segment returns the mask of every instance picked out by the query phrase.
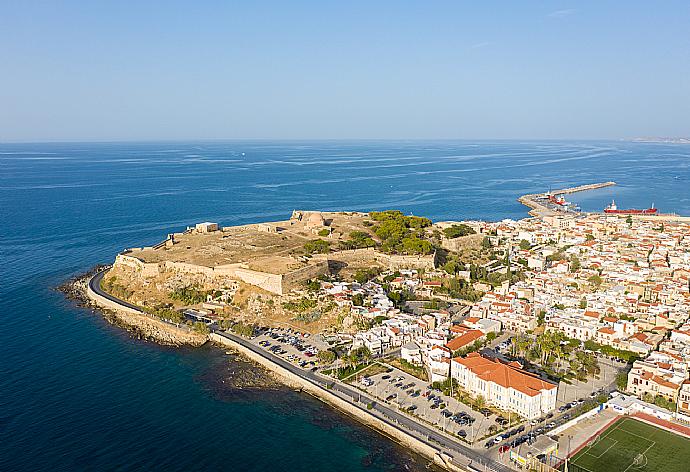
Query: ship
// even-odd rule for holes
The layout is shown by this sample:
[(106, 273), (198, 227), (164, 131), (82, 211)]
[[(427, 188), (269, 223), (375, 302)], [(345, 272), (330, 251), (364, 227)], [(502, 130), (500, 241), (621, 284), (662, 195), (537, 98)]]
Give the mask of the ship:
[(549, 194), (548, 196), (548, 200), (552, 203), (562, 206), (568, 204), (565, 199), (563, 195), (555, 195)]
[(605, 208), (604, 212), (608, 214), (619, 214), (632, 215), (636, 214), (643, 215), (653, 215), (657, 214), (658, 209), (654, 207), (654, 203), (650, 208), (644, 209), (618, 209), (614, 199), (612, 203)]

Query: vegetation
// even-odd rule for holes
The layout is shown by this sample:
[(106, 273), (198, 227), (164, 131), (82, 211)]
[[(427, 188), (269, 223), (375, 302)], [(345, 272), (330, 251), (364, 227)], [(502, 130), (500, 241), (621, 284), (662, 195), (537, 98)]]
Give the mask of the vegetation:
[(624, 391), (627, 389), (628, 377), (628, 373), (626, 372), (619, 372), (616, 376), (616, 385), (619, 391)]
[(325, 237), (329, 235), (330, 235), (330, 230), (326, 228), (323, 229), (321, 229), (318, 233), (317, 232), (318, 236)]
[(190, 285), (185, 287), (179, 288), (172, 291), (169, 294), (170, 299), (180, 301), (185, 304), (189, 305), (203, 302), (206, 300), (207, 296), (210, 292), (208, 291), (201, 290), (198, 285)]
[(330, 250), (330, 242), (320, 239), (315, 240), (309, 241), (304, 244), (304, 250), (309, 254), (322, 253), (328, 253)]
[(245, 323), (240, 321), (232, 325), (230, 328), (235, 334), (247, 337), (253, 336), (255, 330), (254, 325)]
[(393, 366), (398, 368), (403, 371), (420, 379), (426, 381), (428, 380), (427, 370), (422, 366), (415, 365), (402, 358), (393, 358), (389, 363)]
[(362, 284), (377, 277), (380, 273), (380, 269), (375, 267), (370, 268), (357, 270), (354, 276), (354, 280), (359, 283)]
[(313, 299), (305, 297), (303, 297), (297, 300), (285, 302), (282, 304), (283, 308), (289, 311), (296, 312), (304, 312), (308, 310), (316, 308), (317, 304), (317, 301)]
[(458, 224), (444, 229), (443, 232), (446, 238), (453, 239), (469, 235), (476, 234), (475, 230), (469, 226), (465, 224)]
[(325, 364), (329, 364), (333, 363), (336, 359), (336, 353), (331, 350), (322, 350), (318, 352), (317, 357), (321, 362)]
[(457, 277), (453, 277), (444, 281), (441, 287), (437, 289), (438, 292), (447, 294), (449, 297), (466, 300), (474, 302), (480, 300), (483, 295), (483, 292), (475, 290), (470, 282)]
[(118, 282), (117, 276), (110, 277), (101, 279), (101, 288), (108, 293), (112, 294), (116, 297), (123, 299), (128, 299), (134, 294), (131, 290)]
[(431, 225), (431, 220), (422, 217), (410, 216), (405, 216), (402, 212), (395, 210), (388, 210), (381, 212), (374, 212), (370, 213), (370, 217), (378, 223), (374, 226), (374, 232), (381, 240), (381, 250), (386, 253), (425, 254), (430, 254), (434, 251), (434, 247), (430, 241), (426, 240), (423, 228), (427, 227)]
[(617, 349), (607, 345), (602, 345), (590, 340), (584, 342), (585, 349), (592, 351), (596, 351), (610, 357), (614, 357), (622, 360), (628, 363), (632, 363), (639, 358), (638, 354), (631, 351)]
[(352, 231), (349, 235), (349, 239), (345, 241), (341, 242), (342, 249), (359, 249), (364, 248), (375, 247), (377, 244), (368, 232), (362, 231)]
[(588, 281), (589, 282), (597, 288), (598, 288), (603, 282), (602, 278), (598, 275), (592, 275), (587, 279)]
[(210, 329), (208, 325), (200, 321), (197, 321), (192, 324), (192, 328), (195, 332), (206, 335), (210, 333)]
[(520, 249), (524, 250), (528, 250), (532, 247), (531, 246), (530, 242), (524, 239), (522, 239), (519, 244)]

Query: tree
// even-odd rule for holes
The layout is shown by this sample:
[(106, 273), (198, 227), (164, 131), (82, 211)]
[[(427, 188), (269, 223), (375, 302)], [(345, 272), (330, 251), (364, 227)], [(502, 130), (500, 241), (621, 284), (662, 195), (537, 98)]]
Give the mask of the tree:
[(336, 353), (330, 350), (322, 350), (318, 352), (317, 356), (319, 360), (325, 364), (331, 364), (335, 361), (336, 357)]
[(603, 282), (602, 278), (598, 275), (591, 275), (587, 280), (596, 287), (598, 288)]
[(444, 235), (449, 239), (453, 239), (464, 236), (468, 235), (475, 234), (475, 230), (469, 226), (465, 224), (461, 224), (457, 225), (453, 225), (443, 230)]
[(628, 215), (626, 219), (626, 223), (630, 226), (632, 226), (633, 222), (633, 220), (631, 215)]
[(531, 244), (526, 239), (522, 239), (519, 244), (520, 249), (524, 250), (528, 250), (531, 248)]
[(586, 298), (583, 297), (580, 301), (579, 304), (579, 308), (582, 309), (586, 309), (587, 307), (587, 302)]
[(482, 248), (487, 249), (489, 249), (493, 246), (492, 245), (490, 238), (487, 236), (486, 235), (483, 239), (481, 244)]
[(619, 372), (616, 376), (616, 385), (619, 391), (625, 391), (627, 388), (628, 379), (628, 375), (627, 372)]
[(479, 410), (480, 410), (486, 406), (486, 402), (485, 398), (481, 395), (478, 395), (474, 400), (474, 405), (478, 411)]
[(330, 249), (330, 242), (320, 239), (315, 240), (309, 241), (304, 244), (304, 249), (308, 254), (321, 253), (328, 253)]
[(571, 265), (571, 272), (576, 272), (581, 268), (581, 264), (579, 258), (575, 255), (573, 254), (570, 259)]
[(593, 241), (595, 239), (593, 235), (591, 234), (586, 234), (586, 241)]
[(362, 294), (357, 293), (353, 295), (351, 299), (353, 306), (363, 306), (364, 304), (364, 298)]

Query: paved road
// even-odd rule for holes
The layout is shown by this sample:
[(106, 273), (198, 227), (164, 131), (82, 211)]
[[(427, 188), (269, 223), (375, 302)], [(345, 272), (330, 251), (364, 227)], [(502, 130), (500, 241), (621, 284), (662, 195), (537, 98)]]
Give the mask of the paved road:
[[(479, 451), (472, 449), (442, 433), (419, 423), (410, 417), (400, 413), (369, 396), (345, 384), (311, 371), (302, 369), (271, 353), (264, 350), (245, 339), (227, 332), (216, 331), (216, 333), (246, 347), (256, 353), (319, 387), (337, 395), (359, 407), (365, 412), (372, 414), (391, 425), (400, 429), (437, 449), (451, 456), (458, 465), (465, 467), (470, 463), (478, 470), (489, 470), (499, 472), (514, 472), (512, 468), (488, 458)], [(99, 272), (89, 282), (90, 288), (96, 293), (118, 304), (140, 311), (139, 307), (111, 295), (103, 291), (100, 286), (100, 282), (105, 272)], [(374, 406), (370, 411), (365, 406), (370, 403)]]
[[(470, 460), (475, 464), (486, 464), (489, 470), (504, 472), (512, 471), (513, 469), (494, 461), (489, 460), (479, 451), (470, 448), (433, 429), (426, 426), (378, 401), (378, 400), (347, 385), (309, 370), (305, 370), (269, 352), (262, 349), (245, 339), (230, 333), (217, 331), (216, 333), (238, 343), (280, 366), (322, 388), (358, 406), (363, 410), (412, 435), (435, 448), (440, 449), (456, 459), (459, 464), (466, 465)], [(373, 407), (370, 411), (365, 406), (369, 403), (373, 403)], [(463, 461), (462, 456), (467, 459)]]

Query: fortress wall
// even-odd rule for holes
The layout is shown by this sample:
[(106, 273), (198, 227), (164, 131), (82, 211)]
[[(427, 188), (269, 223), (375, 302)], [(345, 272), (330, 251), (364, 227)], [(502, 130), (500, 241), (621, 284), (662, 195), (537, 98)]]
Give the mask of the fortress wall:
[(282, 279), (282, 275), (265, 273), (248, 269), (239, 268), (235, 270), (235, 277), (249, 284), (254, 285), (267, 291), (281, 295), (283, 292)]
[(418, 269), (433, 270), (435, 267), (435, 254), (431, 255), (410, 256), (404, 255), (389, 255), (381, 253), (377, 253), (377, 259), (388, 266), (391, 270), (400, 269)]
[(175, 272), (199, 275), (203, 275), (210, 278), (213, 278), (214, 272), (213, 268), (209, 267), (192, 264), (181, 262), (175, 262), (167, 261), (161, 264), (168, 270)]
[(317, 277), (328, 272), (328, 260), (319, 260), (317, 261), (313, 261), (307, 266), (290, 272), (282, 276), (282, 286), (283, 294), (294, 288), (298, 287), (303, 281)]
[(143, 277), (152, 277), (157, 276), (160, 272), (158, 263), (146, 263), (135, 257), (124, 254), (118, 254), (115, 260), (115, 264), (129, 268), (136, 272)]

